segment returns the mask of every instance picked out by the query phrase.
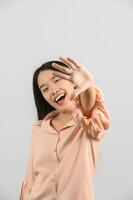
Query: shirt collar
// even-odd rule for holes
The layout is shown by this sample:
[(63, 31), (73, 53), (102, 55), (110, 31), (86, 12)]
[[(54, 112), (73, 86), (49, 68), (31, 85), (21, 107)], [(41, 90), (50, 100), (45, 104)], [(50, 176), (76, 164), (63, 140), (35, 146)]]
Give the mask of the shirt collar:
[[(46, 115), (42, 121), (41, 126), (41, 130), (44, 131), (51, 133), (57, 133), (57, 131), (52, 127), (50, 123), (53, 118), (58, 114), (58, 111), (56, 110), (54, 110), (52, 111)], [(74, 126), (76, 124), (74, 119), (73, 118), (64, 126), (63, 127), (60, 131), (61, 131), (66, 128), (69, 127)]]

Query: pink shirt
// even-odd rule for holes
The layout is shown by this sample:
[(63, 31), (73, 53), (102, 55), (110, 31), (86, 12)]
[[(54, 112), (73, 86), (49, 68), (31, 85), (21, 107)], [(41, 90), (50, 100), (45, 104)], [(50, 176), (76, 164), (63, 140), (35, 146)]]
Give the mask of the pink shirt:
[(84, 116), (81, 108), (76, 108), (73, 114), (73, 118), (58, 132), (52, 127), (51, 123), (51, 119), (55, 116), (57, 112), (56, 110), (49, 113), (47, 115), (43, 120), (39, 120), (33, 124), (32, 128), (31, 141), (27, 165), (26, 175), (22, 183), (20, 195), (20, 200), (94, 200), (93, 185), (93, 176), (95, 171), (96, 163), (101, 146), (103, 140), (102, 139), (106, 132), (109, 127), (110, 121), (110, 117), (109, 113), (105, 104), (103, 93), (101, 89), (96, 86), (96, 101), (92, 111), (90, 119)]

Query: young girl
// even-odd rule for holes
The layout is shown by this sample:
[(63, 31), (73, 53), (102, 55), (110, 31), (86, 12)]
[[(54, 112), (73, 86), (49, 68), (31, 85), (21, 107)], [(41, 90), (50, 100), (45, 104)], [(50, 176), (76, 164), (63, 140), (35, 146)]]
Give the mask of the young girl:
[(26, 174), (21, 187), (20, 200), (94, 200), (93, 187), (93, 176), (95, 171), (96, 163), (104, 135), (109, 127), (110, 121), (110, 116), (107, 107), (106, 107), (102, 90), (96, 86), (92, 74), (83, 66), (74, 59), (69, 57), (67, 58), (59, 57), (60, 61), (51, 61), (44, 64), (35, 71), (33, 78), (33, 90), (36, 108), (37, 108), (38, 120), (34, 122), (32, 128), (31, 141), (27, 163)]

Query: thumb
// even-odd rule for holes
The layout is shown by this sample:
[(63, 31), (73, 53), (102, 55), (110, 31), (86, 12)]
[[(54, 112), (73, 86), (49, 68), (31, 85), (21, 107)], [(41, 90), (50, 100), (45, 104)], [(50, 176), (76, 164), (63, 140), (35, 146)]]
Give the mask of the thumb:
[(75, 99), (77, 97), (79, 93), (79, 89), (77, 87), (71, 95), (70, 100)]
[(73, 98), (75, 95), (75, 91), (71, 94), (70, 99), (71, 100), (73, 100)]
[(74, 94), (73, 99), (76, 99), (80, 93), (80, 91), (81, 90), (77, 89)]

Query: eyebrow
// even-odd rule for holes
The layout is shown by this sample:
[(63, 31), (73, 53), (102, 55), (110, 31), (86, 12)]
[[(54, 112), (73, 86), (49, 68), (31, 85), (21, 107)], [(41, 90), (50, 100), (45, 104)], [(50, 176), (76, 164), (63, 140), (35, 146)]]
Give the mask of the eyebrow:
[[(57, 75), (53, 75), (50, 79), (51, 80), (53, 80), (56, 76)], [(43, 84), (39, 87), (40, 89), (45, 86), (46, 83)]]

